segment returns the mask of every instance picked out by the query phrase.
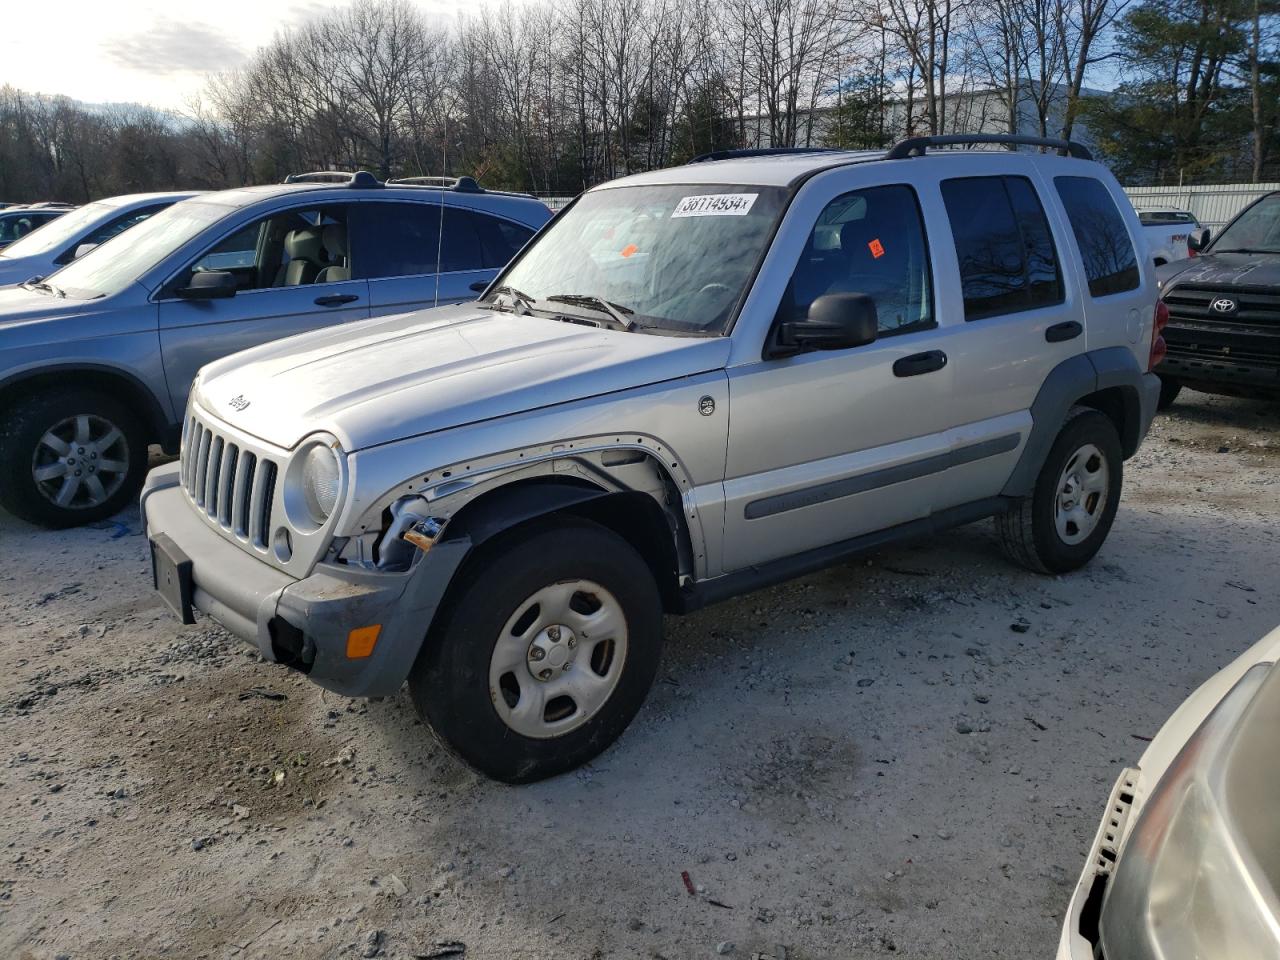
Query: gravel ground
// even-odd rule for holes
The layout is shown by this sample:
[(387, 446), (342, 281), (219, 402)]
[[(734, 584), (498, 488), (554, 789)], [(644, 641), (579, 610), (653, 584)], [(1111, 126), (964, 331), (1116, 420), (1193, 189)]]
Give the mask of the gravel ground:
[(1038, 578), (1003, 562), (987, 523), (959, 529), (933, 542), (895, 549), (671, 622), (661, 679), (628, 734), (588, 769), (528, 788), (499, 787), (458, 766), (425, 736), (406, 695), (373, 703), (338, 698), (259, 658), (208, 621), (180, 628), (152, 594), (136, 510), (95, 528), (47, 534), (0, 515), (0, 713), (5, 861), (0, 870), (0, 955), (19, 958), (308, 957), (682, 958), (1052, 957), (1063, 911), (1115, 776), (1198, 683), (1279, 622), (1280, 406), (1185, 393), (1127, 469), (1124, 503), (1108, 544), (1087, 570), (1061, 578)]

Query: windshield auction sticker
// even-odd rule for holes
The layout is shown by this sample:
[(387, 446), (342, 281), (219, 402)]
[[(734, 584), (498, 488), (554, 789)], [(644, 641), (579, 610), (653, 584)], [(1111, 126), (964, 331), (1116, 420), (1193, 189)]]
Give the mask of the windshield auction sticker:
[(748, 214), (758, 194), (724, 194), (689, 196), (681, 199), (672, 213), (670, 218), (710, 216), (742, 216)]

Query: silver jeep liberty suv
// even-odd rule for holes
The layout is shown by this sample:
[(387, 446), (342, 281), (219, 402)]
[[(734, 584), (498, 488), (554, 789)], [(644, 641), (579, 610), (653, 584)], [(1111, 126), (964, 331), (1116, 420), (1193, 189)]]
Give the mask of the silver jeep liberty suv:
[[(1063, 573), (1087, 563), (1105, 540), (1120, 500), (1123, 461), (1137, 450), (1154, 412), (1160, 384), (1150, 370), (1163, 351), (1153, 267), (1142, 255), (1139, 221), (1112, 176), (1077, 144), (1005, 136), (912, 138), (885, 152), (755, 151), (713, 154), (685, 166), (624, 178), (586, 192), (545, 227), (476, 302), (384, 317), (270, 343), (206, 365), (192, 387), (178, 462), (152, 471), (141, 496), (158, 590), (185, 623), (199, 609), (273, 659), (347, 696), (393, 695), (407, 679), (418, 712), (462, 760), (509, 783), (535, 780), (582, 764), (614, 741), (639, 709), (659, 665), (663, 612), (678, 613), (822, 567), (891, 541), (993, 516), (1008, 554), (1037, 571)], [(987, 144), (1040, 146), (1042, 152), (932, 147)]]

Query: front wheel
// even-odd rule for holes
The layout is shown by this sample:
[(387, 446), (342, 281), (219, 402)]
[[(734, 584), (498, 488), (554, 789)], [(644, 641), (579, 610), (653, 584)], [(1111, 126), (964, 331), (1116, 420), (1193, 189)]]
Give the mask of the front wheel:
[(1007, 512), (996, 516), (996, 526), (1004, 552), (1015, 562), (1041, 573), (1065, 573), (1082, 567), (1097, 553), (1111, 528), (1119, 502), (1123, 477), (1122, 452), (1116, 428), (1109, 418), (1096, 410), (1079, 407), (1073, 409), (1046, 458), (1031, 496), (1016, 500)]
[(37, 393), (4, 412), (0, 435), (0, 505), (21, 518), (51, 528), (64, 528), (110, 517), (136, 498), (146, 471), (148, 452), (147, 436), (140, 421), (128, 407), (111, 396), (92, 390)]
[(408, 682), (416, 709), (447, 747), (463, 761), (488, 776), (509, 783), (531, 782), (571, 769), (598, 755), (622, 733), (642, 704), (656, 674), (661, 650), (662, 608), (658, 588), (646, 563), (626, 541), (606, 528), (572, 517), (536, 526), (487, 545), (485, 553), (467, 566), (458, 592), (428, 637)]
[(1163, 411), (1172, 406), (1182, 389), (1182, 382), (1171, 378), (1160, 376), (1160, 391), (1156, 410)]

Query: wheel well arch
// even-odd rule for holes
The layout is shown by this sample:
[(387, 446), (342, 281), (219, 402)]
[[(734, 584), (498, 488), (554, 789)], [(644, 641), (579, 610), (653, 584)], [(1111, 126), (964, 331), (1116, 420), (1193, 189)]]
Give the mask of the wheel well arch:
[(75, 375), (77, 388), (97, 389), (121, 400), (140, 415), (151, 441), (171, 445), (172, 426), (160, 403), (149, 389), (134, 375), (113, 367), (94, 365), (67, 364), (41, 368), (23, 373), (0, 383), (0, 410), (4, 410), (19, 400), (36, 392), (57, 388), (67, 389), (67, 377)]
[(504, 536), (538, 522), (553, 522), (556, 516), (571, 516), (592, 521), (618, 534), (635, 548), (652, 571), (667, 610), (674, 610), (678, 605), (681, 577), (687, 566), (690, 553), (690, 535), (681, 510), (659, 502), (651, 493), (638, 490), (611, 490), (579, 478), (536, 477), (515, 480), (489, 490), (464, 505), (448, 521), (443, 540), (470, 538), (471, 548), (453, 579), (456, 584), (465, 569), (499, 547)]
[(1121, 444), (1123, 454), (1126, 459), (1135, 453), (1140, 442), (1141, 404), (1136, 389), (1125, 386), (1112, 386), (1080, 397), (1075, 404), (1093, 409), (1108, 417), (1116, 428)]

